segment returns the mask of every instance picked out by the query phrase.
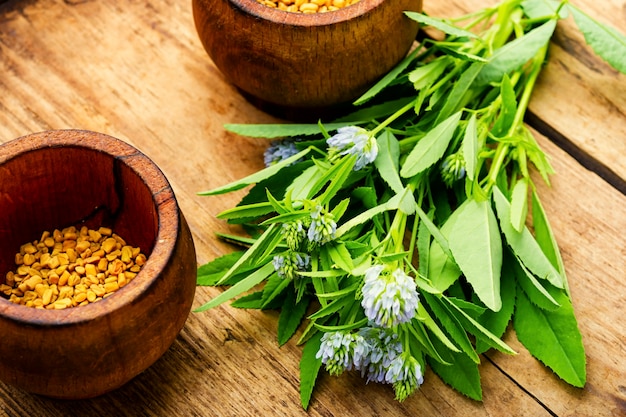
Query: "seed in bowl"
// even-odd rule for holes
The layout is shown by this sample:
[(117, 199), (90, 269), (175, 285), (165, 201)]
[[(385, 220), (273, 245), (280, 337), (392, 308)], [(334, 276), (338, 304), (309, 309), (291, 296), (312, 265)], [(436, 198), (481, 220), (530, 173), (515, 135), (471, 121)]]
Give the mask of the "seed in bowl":
[(257, 0), (257, 2), (266, 6), (289, 12), (309, 14), (316, 13), (323, 13), (338, 10), (358, 2), (360, 0)]
[(138, 247), (129, 246), (122, 237), (114, 233), (110, 228), (100, 227), (97, 231), (84, 226), (79, 229), (72, 226), (62, 230), (44, 231), (40, 239), (22, 245), (15, 257), (16, 270), (7, 272), (5, 283), (0, 285), (0, 293), (13, 303), (37, 308), (58, 309), (85, 305), (106, 298), (124, 286), (134, 278), (146, 262), (146, 257)]

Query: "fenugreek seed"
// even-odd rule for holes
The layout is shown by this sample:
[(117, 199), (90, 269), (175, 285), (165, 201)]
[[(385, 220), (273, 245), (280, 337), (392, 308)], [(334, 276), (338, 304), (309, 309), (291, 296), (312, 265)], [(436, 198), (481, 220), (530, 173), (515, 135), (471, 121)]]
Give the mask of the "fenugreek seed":
[(97, 268), (99, 271), (103, 272), (107, 270), (108, 262), (106, 258), (102, 258), (98, 263)]
[[(49, 255), (48, 259), (47, 264), (49, 268), (54, 269), (55, 269), (61, 265), (61, 262), (58, 255), (56, 256), (50, 257)], [(44, 263), (43, 260), (42, 258), (42, 263)]]
[(147, 259), (145, 255), (144, 254), (140, 254), (136, 256), (135, 260), (135, 264), (141, 267), (142, 266), (144, 265)]
[(317, 4), (313, 3), (305, 3), (298, 9), (303, 13), (315, 13), (319, 7)]
[(84, 269), (86, 268), (80, 265), (77, 265), (74, 269), (75, 272), (79, 274), (84, 275), (86, 270)]
[[(116, 282), (118, 280), (118, 276), (110, 276), (104, 280), (105, 285), (107, 283)], [(120, 274), (124, 274), (122, 273), (124, 272), (120, 273)]]
[(73, 287), (80, 283), (81, 278), (80, 277), (77, 273), (73, 273), (68, 280), (68, 285), (72, 287)]
[(86, 292), (82, 292), (80, 293), (75, 295), (74, 297), (74, 301), (77, 303), (81, 303), (86, 300), (87, 300), (87, 294)]
[(95, 276), (98, 272), (96, 265), (92, 264), (93, 263), (89, 263), (84, 267), (85, 271), (85, 274), (88, 275), (93, 275)]
[(39, 297), (43, 297), (43, 295), (45, 292), (45, 291), (49, 289), (49, 286), (46, 284), (40, 283), (35, 286), (35, 291)]
[(121, 254), (121, 261), (126, 264), (129, 263), (132, 258), (132, 247), (128, 246), (124, 246), (122, 249)]
[(33, 276), (24, 282), (27, 286), (30, 291), (34, 290), (36, 285), (41, 283), (43, 280), (41, 276), (37, 275), (36, 275), (34, 276)]
[(52, 299), (53, 293), (52, 289), (48, 288), (49, 289), (46, 289), (42, 296), (42, 299), (43, 305), (49, 305)]
[(141, 267), (140, 265), (134, 265), (128, 270), (134, 273), (138, 273), (140, 271)]
[(106, 292), (103, 286), (99, 284), (95, 284), (90, 287), (90, 288), (96, 295), (96, 296), (100, 297), (106, 293)]
[(97, 242), (101, 240), (102, 238), (102, 236), (98, 231), (94, 230), (88, 230), (88, 234), (92, 242)]
[(89, 302), (93, 302), (95, 301), (97, 297), (94, 291), (92, 290), (88, 290), (87, 293), (87, 299)]
[(116, 239), (116, 241), (120, 244), (120, 248), (122, 246), (126, 246), (126, 241), (120, 236), (114, 233), (112, 236), (112, 237)]
[(75, 248), (78, 253), (82, 253), (90, 247), (90, 242), (85, 240), (83, 241), (81, 241), (76, 244)]
[(24, 254), (33, 254), (37, 252), (37, 250), (36, 246), (31, 243), (29, 243), (22, 245), (22, 247), (20, 248), (20, 252)]
[(1, 292), (8, 296), (11, 294), (12, 287), (8, 285), (4, 284), (0, 284), (0, 292)]
[(98, 230), (99, 233), (104, 236), (111, 236), (113, 230), (107, 227), (100, 227)]
[(35, 256), (31, 253), (25, 253), (23, 259), (23, 263), (28, 266), (32, 265), (36, 260)]
[(6, 275), (5, 277), (5, 281), (6, 285), (13, 286), (14, 282), (14, 277), (15, 275), (13, 271), (9, 271)]
[(67, 270), (63, 272), (63, 273), (59, 278), (57, 282), (58, 287), (59, 286), (63, 286), (67, 285), (67, 283), (71, 275), (70, 272), (67, 271)]
[(113, 282), (109, 282), (104, 284), (104, 288), (106, 293), (110, 293), (119, 290), (119, 286), (117, 282), (115, 281)]
[[(124, 287), (127, 283), (127, 279), (126, 274), (122, 272), (122, 273), (119, 274), (117, 278), (117, 282), (120, 288)], [(133, 278), (128, 278), (131, 279)]]
[(108, 254), (112, 252), (113, 250), (117, 249), (117, 241), (113, 238), (106, 238), (100, 247)]

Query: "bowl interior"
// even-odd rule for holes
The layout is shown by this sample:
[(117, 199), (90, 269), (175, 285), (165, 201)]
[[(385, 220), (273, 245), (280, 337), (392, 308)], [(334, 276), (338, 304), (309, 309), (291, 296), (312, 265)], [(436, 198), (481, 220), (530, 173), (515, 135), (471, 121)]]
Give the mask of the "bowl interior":
[(14, 257), (21, 244), (41, 238), (42, 231), (85, 225), (90, 228), (109, 227), (133, 246), (139, 246), (144, 254), (149, 255), (153, 249), (158, 231), (158, 215), (151, 191), (137, 172), (125, 163), (124, 157), (78, 144), (53, 144), (49, 146), (38, 146), (28, 147), (9, 157), (0, 165), (0, 263), (0, 283), (4, 283), (7, 271), (15, 269)]

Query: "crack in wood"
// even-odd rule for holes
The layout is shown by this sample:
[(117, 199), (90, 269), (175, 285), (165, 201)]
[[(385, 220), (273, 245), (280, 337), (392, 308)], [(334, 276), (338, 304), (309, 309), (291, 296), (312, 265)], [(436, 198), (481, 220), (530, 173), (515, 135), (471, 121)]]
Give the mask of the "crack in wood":
[(586, 152), (578, 145), (557, 130), (534, 113), (529, 111), (526, 115), (525, 121), (532, 127), (540, 133), (549, 139), (573, 158), (586, 169), (595, 173), (614, 188), (624, 195), (626, 195), (626, 180), (619, 175), (608, 166)]
[(501, 373), (520, 389), (522, 391), (531, 398), (539, 405), (548, 412), (550, 416), (555, 417), (560, 417), (553, 411), (543, 402), (536, 396), (522, 385), (514, 378), (510, 375), (493, 360), (486, 355), (482, 355), (485, 359), (495, 367)]

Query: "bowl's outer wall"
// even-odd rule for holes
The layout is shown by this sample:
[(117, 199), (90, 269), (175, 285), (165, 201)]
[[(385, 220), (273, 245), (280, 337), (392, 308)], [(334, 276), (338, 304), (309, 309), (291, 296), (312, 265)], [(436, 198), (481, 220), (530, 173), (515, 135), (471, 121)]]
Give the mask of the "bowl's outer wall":
[[(146, 245), (150, 256), (139, 275), (112, 297), (86, 306), (57, 311), (44, 311), (15, 305), (5, 300), (0, 300), (0, 379), (27, 391), (52, 397), (76, 399), (96, 396), (119, 387), (153, 364), (169, 347), (183, 327), (192, 305), (196, 283), (196, 258), (191, 232), (178, 206), (173, 192), (163, 174), (142, 154), (128, 145), (104, 135), (80, 131), (56, 131), (26, 137), (0, 147), (0, 207), (12, 207), (12, 215), (0, 217), (0, 260), (2, 280), (17, 248), (30, 239), (37, 239), (43, 230), (75, 224), (85, 219), (89, 222), (110, 221), (132, 245)], [(89, 183), (94, 190), (75, 196), (70, 192), (76, 184), (83, 185), (83, 181), (63, 180), (68, 171), (73, 179), (78, 171), (90, 176)], [(20, 145), (30, 140), (49, 146)], [(70, 137), (71, 145), (62, 146), (64, 136)], [(100, 205), (108, 206), (107, 210), (93, 210)], [(95, 152), (93, 148), (106, 148), (106, 152)], [(62, 169), (60, 162), (75, 169)], [(29, 178), (21, 186), (18, 178)], [(33, 161), (39, 161), (39, 167), (33, 168)], [(78, 200), (92, 198), (84, 204)], [(77, 147), (81, 146), (88, 143), (89, 149)], [(51, 152), (60, 156), (51, 158)]]
[[(418, 24), (404, 15), (403, 11), (421, 11), (422, 0), (385, 0), (371, 9), (365, 7), (378, 0), (362, 0), (354, 5), (336, 12), (307, 15), (283, 12), (257, 4), (249, 5), (253, 0), (192, 0), (194, 19), (199, 37), (213, 62), (229, 81), (244, 92), (265, 102), (283, 107), (305, 108), (317, 108), (350, 102), (364, 92), (402, 59), (413, 44), (418, 30)], [(333, 14), (339, 18), (362, 10), (362, 14), (347, 20), (333, 19)], [(330, 24), (319, 24), (328, 20)], [(271, 18), (261, 18), (260, 14)]]

